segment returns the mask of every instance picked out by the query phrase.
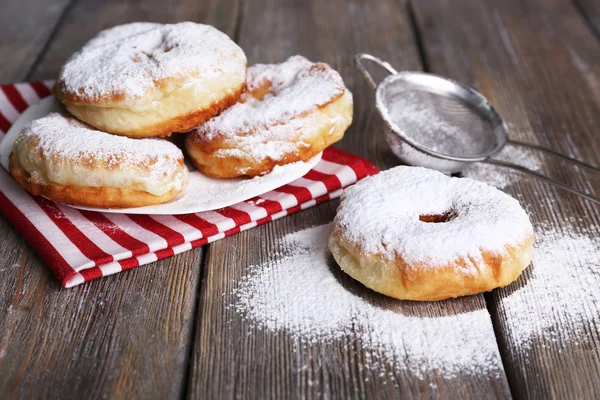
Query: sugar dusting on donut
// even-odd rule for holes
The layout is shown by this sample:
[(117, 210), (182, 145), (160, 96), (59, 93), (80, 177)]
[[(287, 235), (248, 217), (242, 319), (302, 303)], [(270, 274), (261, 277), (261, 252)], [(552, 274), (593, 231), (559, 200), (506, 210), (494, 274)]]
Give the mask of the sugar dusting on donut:
[(325, 63), (312, 63), (302, 56), (293, 56), (281, 64), (257, 64), (248, 68), (246, 81), (248, 92), (242, 97), (242, 101), (196, 129), (195, 134), (203, 135), (206, 140), (211, 140), (216, 137), (235, 139), (236, 147), (218, 150), (222, 156), (241, 156), (262, 159), (266, 157), (278, 159), (287, 153), (296, 151), (295, 139), (301, 136), (302, 123), (297, 118), (330, 102), (342, 95), (346, 89), (341, 76)]
[(203, 78), (213, 76), (216, 78), (238, 71), (246, 66), (230, 60), (236, 58), (245, 58), (241, 49), (225, 34), (210, 26), (188, 22), (167, 25), (143, 22), (126, 24), (102, 31), (69, 59), (60, 72), (59, 83), (63, 92), (76, 95), (84, 100), (95, 101), (108, 96), (121, 96), (125, 99), (133, 99), (141, 97), (150, 89), (157, 87), (162, 81), (200, 72)]
[(345, 236), (353, 242), (358, 243), (365, 254), (381, 254), (389, 260), (400, 256), (408, 262), (423, 265), (445, 265), (460, 258), (465, 260), (463, 274), (476, 274), (482, 250), (502, 253), (508, 243), (518, 243), (534, 233), (528, 217), (517, 200), (487, 184), (466, 178), (451, 178), (439, 172), (423, 168), (400, 166), (366, 179), (345, 190), (336, 218), (336, 224), (342, 228)]
[(344, 92), (345, 88), (344, 82), (338, 72), (325, 63), (313, 63), (301, 56), (291, 56), (284, 63), (276, 64), (256, 64), (248, 68), (246, 82), (249, 92), (255, 92), (265, 85), (269, 85), (267, 96), (270, 104), (264, 108), (271, 113), (265, 116), (266, 122), (277, 121), (281, 118), (280, 114), (294, 116), (324, 105), (330, 102)]
[[(25, 155), (22, 150), (17, 155), (22, 166), (30, 173), (37, 170), (43, 165), (45, 171), (64, 181), (93, 179), (89, 176), (65, 176), (65, 171), (75, 168), (80, 172), (86, 170), (97, 171), (99, 167), (113, 172), (122, 171), (142, 171), (149, 186), (182, 185), (184, 179), (173, 180), (173, 173), (181, 170), (183, 155), (180, 149), (170, 142), (160, 139), (133, 139), (109, 134), (96, 130), (74, 118), (58, 113), (52, 113), (45, 117), (32, 121), (24, 127), (13, 145), (13, 150), (30, 149)], [(43, 179), (34, 172), (31, 177)], [(91, 182), (87, 182), (89, 186), (95, 186)], [(32, 143), (35, 150), (31, 151)], [(115, 187), (122, 186), (115, 183)]]

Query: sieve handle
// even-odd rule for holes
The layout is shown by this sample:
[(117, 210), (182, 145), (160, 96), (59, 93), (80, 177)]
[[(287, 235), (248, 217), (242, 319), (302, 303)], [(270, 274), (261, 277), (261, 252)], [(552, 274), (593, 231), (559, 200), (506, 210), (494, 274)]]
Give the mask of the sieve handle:
[(399, 73), (389, 63), (369, 54), (363, 53), (358, 53), (354, 58), (354, 62), (356, 67), (366, 81), (373, 92), (376, 90), (377, 84), (364, 65), (362, 61), (367, 60), (373, 62), (385, 69), (392, 75)]
[[(533, 176), (543, 181), (563, 189), (600, 205), (600, 198), (587, 192), (584, 192), (574, 187), (547, 176), (518, 164), (490, 158), (482, 161), (482, 162), (503, 167), (509, 168), (523, 172)], [(595, 167), (557, 152), (553, 150), (531, 144), (520, 142), (509, 141), (508, 143), (529, 147), (555, 155), (570, 161), (577, 165), (590, 169), (594, 171), (600, 172), (600, 168)]]
[(563, 154), (551, 149), (534, 144), (513, 140), (508, 140), (507, 143), (512, 145), (525, 147), (533, 149), (547, 153), (556, 156), (573, 163), (579, 166), (596, 172), (600, 172), (600, 168), (591, 165)]

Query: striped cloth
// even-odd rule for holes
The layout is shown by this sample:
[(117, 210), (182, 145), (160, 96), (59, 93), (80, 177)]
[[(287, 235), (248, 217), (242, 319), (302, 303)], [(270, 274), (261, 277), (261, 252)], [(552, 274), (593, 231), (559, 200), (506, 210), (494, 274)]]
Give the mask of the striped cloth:
[[(341, 189), (369, 175), (377, 173), (376, 167), (367, 161), (356, 156), (330, 147), (324, 152), (322, 160), (304, 177), (280, 188), (244, 202), (218, 210), (185, 215), (167, 216), (132, 215), (103, 213), (84, 211), (50, 201), (44, 198), (30, 195), (21, 188), (4, 169), (0, 168), (0, 210), (4, 215), (40, 255), (64, 287), (72, 287), (87, 281), (141, 266), (191, 249), (296, 212), (337, 197), (341, 194)], [(9, 129), (11, 125), (27, 107), (50, 95), (51, 81), (0, 86), (0, 138)]]

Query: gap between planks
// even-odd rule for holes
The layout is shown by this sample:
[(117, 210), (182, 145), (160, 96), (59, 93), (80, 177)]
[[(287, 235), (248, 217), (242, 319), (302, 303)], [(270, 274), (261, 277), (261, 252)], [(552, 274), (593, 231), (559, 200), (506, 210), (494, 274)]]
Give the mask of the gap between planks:
[(77, 0), (70, 0), (65, 6), (60, 16), (57, 20), (49, 34), (46, 40), (42, 46), (35, 59), (25, 75), (24, 81), (30, 81), (33, 74), (37, 69), (41, 61), (48, 50), (56, 35), (65, 21), (67, 17), (70, 13)]
[[(416, 18), (413, 3), (414, 0), (408, 0), (406, 4), (408, 19), (411, 25), (412, 31), (415, 38), (415, 42), (423, 69), (424, 72), (432, 72), (430, 66), (422, 36), (421, 29)], [(494, 318), (490, 318), (492, 325), (496, 342), (500, 355), (502, 365), (505, 371), (509, 360), (500, 341), (501, 337), (499, 334), (500, 328)], [(490, 300), (489, 293), (484, 293), (483, 296), (486, 307), (490, 316), (494, 316), (494, 305)], [(507, 381), (511, 396), (514, 398), (516, 391), (515, 384), (507, 374)]]
[[(385, 3), (382, 7), (372, 7), (380, 13), (375, 12), (371, 15), (363, 13), (364, 10), (359, 7), (356, 2), (350, 2), (350, 9), (357, 15), (349, 19), (347, 24), (353, 29), (349, 29), (350, 36), (349, 42), (357, 48), (352, 48), (350, 52), (344, 53), (340, 49), (338, 58), (331, 64), (338, 67), (343, 67), (340, 71), (345, 78), (349, 78), (348, 83), (355, 87), (357, 99), (362, 98), (369, 98), (368, 102), (357, 102), (357, 108), (355, 114), (357, 118), (352, 130), (342, 145), (349, 150), (353, 150), (364, 156), (366, 153), (371, 159), (376, 158), (377, 163), (383, 167), (389, 166), (397, 164), (396, 159), (388, 157), (387, 147), (379, 147), (374, 145), (374, 142), (371, 137), (368, 142), (363, 143), (364, 138), (357, 132), (366, 129), (373, 129), (374, 121), (365, 111), (366, 105), (370, 103), (372, 97), (364, 97), (370, 95), (363, 83), (356, 75), (354, 70), (350, 67), (351, 59), (349, 56), (361, 50), (378, 51), (383, 55), (394, 46), (400, 46), (405, 45), (408, 52), (402, 60), (398, 58), (398, 53), (395, 54), (395, 61), (406, 67), (422, 70), (416, 58), (413, 63), (412, 55), (415, 38), (413, 33), (410, 32), (410, 26), (405, 26), (407, 32), (397, 25), (398, 22), (402, 23), (405, 18), (398, 20), (400, 11), (406, 16), (406, 11), (404, 8), (406, 1), (399, 4), (396, 2)], [(282, 29), (282, 34), (275, 36), (272, 48), (269, 53), (264, 49), (257, 48), (259, 42), (254, 43), (248, 38), (244, 38), (243, 33), (249, 17), (244, 15), (245, 23), (242, 24), (240, 38), (242, 41), (246, 40), (246, 50), (251, 62), (259, 61), (266, 62), (278, 60), (284, 55), (290, 55), (288, 51), (300, 52), (309, 57), (321, 57), (329, 51), (327, 46), (333, 45), (330, 39), (336, 37), (331, 35), (323, 35), (322, 39), (315, 41), (312, 40), (304, 41), (307, 32), (302, 31), (302, 25), (297, 26), (288, 26), (280, 28), (286, 24), (286, 18), (289, 18), (290, 24), (293, 20), (291, 14), (296, 19), (296, 23), (302, 24), (302, 13), (307, 13), (307, 17), (311, 16), (310, 11), (312, 6), (312, 11), (317, 15), (316, 19), (329, 29), (333, 29), (331, 25), (326, 22), (330, 20), (323, 14), (315, 13), (315, 9), (320, 8), (314, 3), (306, 2), (306, 8), (299, 8), (291, 10), (295, 2), (289, 1), (279, 8), (272, 4), (273, 10), (282, 13), (278, 17), (276, 12), (268, 13), (267, 10), (262, 10), (264, 15), (270, 14), (270, 18), (275, 19), (279, 24), (273, 26)], [(193, 381), (197, 386), (195, 389), (191, 387), (190, 394), (207, 393), (209, 392), (208, 386), (212, 386), (215, 390), (213, 393), (218, 393), (222, 395), (225, 393), (244, 393), (248, 394), (247, 389), (253, 385), (242, 380), (246, 376), (252, 376), (256, 375), (245, 370), (240, 372), (239, 370), (233, 371), (226, 369), (227, 373), (231, 375), (230, 378), (236, 379), (235, 384), (240, 387), (224, 386), (222, 380), (227, 378), (228, 375), (216, 376), (222, 368), (227, 368), (222, 365), (227, 363), (227, 359), (236, 356), (235, 352), (240, 350), (236, 346), (232, 353), (225, 344), (222, 351), (211, 349), (202, 351), (201, 355), (198, 359), (199, 366), (195, 367), (200, 371), (205, 368), (204, 375), (198, 374)], [(229, 287), (224, 282), (222, 288), (218, 280), (222, 278), (223, 282), (230, 281), (234, 268), (225, 268), (229, 263), (234, 264), (236, 259), (235, 253), (233, 254), (229, 253), (230, 260), (225, 259), (228, 253), (225, 248), (225, 243), (216, 244), (213, 249), (218, 249), (220, 254), (214, 252), (210, 258), (213, 261), (207, 261), (210, 265), (202, 271), (205, 276), (203, 284), (209, 283), (211, 286), (208, 291), (206, 287), (202, 288), (201, 295), (207, 297), (203, 300), (208, 304), (203, 306), (201, 301), (200, 307), (208, 313), (212, 311), (219, 310), (221, 300), (221, 294), (228, 293)], [(371, 17), (386, 15), (390, 14), (390, 9), (385, 8), (386, 5), (392, 8), (392, 4), (394, 7), (392, 10), (395, 17), (390, 17), (388, 25), (393, 26), (400, 32), (409, 33), (405, 35), (398, 33), (391, 34), (394, 30), (387, 31), (384, 27), (380, 31), (377, 29), (367, 31), (372, 35), (360, 35), (352, 36), (352, 31), (360, 33), (360, 23), (373, 27)], [(270, 239), (272, 233), (279, 231), (285, 233), (292, 232), (298, 228), (298, 222), (300, 217), (291, 216), (273, 224), (260, 229), (268, 233)], [(211, 342), (203, 343), (203, 340), (221, 339), (218, 332), (211, 334), (212, 330), (217, 329), (220, 321), (214, 321), (209, 325), (202, 326), (196, 335), (197, 344), (196, 349), (207, 349)], [(278, 388), (284, 387), (291, 382), (287, 380), (289, 376), (282, 372), (276, 371), (272, 371), (277, 378), (282, 380), (270, 382)], [(287, 342), (278, 342), (274, 339), (260, 336), (261, 345), (268, 346), (275, 345), (284, 347)], [(240, 248), (248, 245), (248, 240), (245, 236), (236, 237), (231, 239), (233, 249), (229, 249), (232, 251), (236, 248), (235, 244), (238, 243)], [(315, 210), (309, 211), (305, 211), (305, 215), (319, 216), (319, 221), (326, 217), (322, 210)], [(331, 384), (334, 391), (339, 389), (333, 388), (334, 384), (329, 381), (331, 377), (319, 375), (325, 390), (330, 390), (324, 386)], [(502, 386), (496, 393), (498, 396), (502, 390), (507, 398), (511, 395), (505, 383), (498, 381), (497, 383)], [(330, 15), (341, 16), (345, 10), (338, 9), (341, 5), (329, 7), (336, 8), (335, 12), (329, 9)], [(492, 338), (493, 332), (490, 332), (489, 344), (497, 347), (496, 337)], [(443, 390), (438, 395), (448, 394), (444, 390), (451, 390), (456, 388), (443, 386)], [(485, 308), (483, 297), (479, 296), (477, 301), (481, 303), (481, 307)], [(319, 32), (330, 32), (324, 29), (321, 31), (313, 30), (309, 31), (317, 36)], [(330, 360), (333, 353), (327, 353), (322, 360)], [(504, 376), (504, 367), (498, 358), (498, 365)], [(324, 367), (317, 374), (324, 374), (330, 372)], [(208, 361), (214, 361), (213, 358), (216, 359), (218, 365), (208, 364)], [(290, 359), (283, 360), (285, 366), (289, 367)], [(273, 364), (269, 363), (260, 366), (266, 365), (270, 367), (274, 365), (282, 366), (276, 363)], [(384, 31), (388, 32), (389, 36), (381, 36)], [(206, 321), (207, 315), (203, 315), (201, 321)], [(405, 42), (410, 35), (410, 45)], [(351, 45), (346, 44), (342, 49), (347, 49)], [(343, 380), (343, 378), (336, 378), (336, 383)], [(311, 351), (321, 351), (322, 349), (316, 348)], [(491, 395), (489, 386), (486, 393)], [(367, 10), (366, 3), (361, 5)], [(240, 373), (242, 381), (236, 381), (240, 376)], [(410, 389), (409, 383), (403, 383)], [(251, 14), (251, 9), (246, 10), (246, 12)], [(369, 389), (374, 389), (369, 382)], [(258, 39), (266, 40), (268, 38), (263, 37)], [(468, 383), (468, 381), (461, 382), (459, 378), (459, 383)], [(266, 389), (263, 387), (258, 387), (259, 390)], [(302, 391), (304, 394), (313, 392)], [(219, 317), (218, 311), (214, 316)], [(372, 106), (367, 109), (372, 111)], [(385, 394), (383, 389), (380, 394)], [(348, 75), (351, 69), (353, 73)], [(332, 207), (323, 205), (320, 207)], [(490, 330), (494, 326), (490, 324)], [(269, 379), (275, 379), (272, 375)], [(374, 393), (367, 390), (367, 393)], [(317, 19), (322, 17), (322, 21)], [(357, 23), (357, 27), (352, 25)], [(258, 254), (255, 258), (260, 258)], [(274, 386), (269, 386), (272, 390)], [(474, 386), (470, 389), (476, 389)], [(249, 392), (255, 394), (258, 392)], [(392, 25), (391, 22), (397, 23)], [(254, 351), (251, 347), (250, 351)], [(354, 374), (353, 370), (350, 374)], [(260, 59), (253, 59), (260, 57)]]
[(587, 0), (573, 0), (573, 3), (584, 21), (584, 22), (595, 35), (600, 39), (600, 5), (597, 1)]

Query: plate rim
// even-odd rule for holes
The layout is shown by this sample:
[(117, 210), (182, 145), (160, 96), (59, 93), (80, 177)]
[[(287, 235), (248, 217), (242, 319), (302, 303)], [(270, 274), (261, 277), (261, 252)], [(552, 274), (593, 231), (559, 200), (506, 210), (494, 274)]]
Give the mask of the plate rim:
[[(168, 202), (155, 205), (125, 208), (103, 208), (80, 206), (63, 203), (50, 199), (49, 200), (80, 210), (117, 214), (160, 215), (182, 215), (216, 210), (234, 205), (269, 192), (294, 181), (305, 175), (321, 160), (323, 152), (322, 151), (306, 162), (302, 161), (279, 166), (284, 169), (293, 166), (298, 167), (299, 163), (303, 168), (286, 178), (281, 177), (282, 173), (278, 171), (276, 184), (266, 185), (268, 189), (259, 191), (231, 200), (223, 200), (219, 202), (214, 202), (217, 206), (188, 208), (182, 211), (170, 210), (161, 211), (160, 208), (165, 208), (174, 201), (181, 200), (179, 196), (175, 199)], [(40, 118), (52, 112), (67, 112), (55, 96), (51, 95), (28, 107), (13, 123), (0, 142), (0, 164), (8, 173), (8, 159), (12, 150), (12, 146), (23, 126), (34, 119)], [(206, 176), (197, 170), (188, 169), (189, 174), (199, 174)], [(40, 108), (41, 117), (34, 112)], [(262, 178), (267, 177), (273, 172), (259, 177)], [(182, 195), (185, 196), (187, 185)], [(32, 114), (37, 115), (32, 118)]]

